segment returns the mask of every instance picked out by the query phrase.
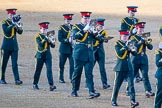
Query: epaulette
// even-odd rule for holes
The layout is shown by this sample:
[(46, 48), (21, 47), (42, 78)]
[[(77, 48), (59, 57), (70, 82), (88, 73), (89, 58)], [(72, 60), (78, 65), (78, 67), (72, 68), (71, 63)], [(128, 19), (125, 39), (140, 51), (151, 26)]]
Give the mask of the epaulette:
[(160, 29), (162, 29), (162, 26), (160, 26)]
[(130, 36), (130, 40), (134, 40), (135, 39), (135, 35), (131, 35), (133, 36)]
[(117, 40), (114, 44), (114, 46), (118, 45), (118, 44)]
[(155, 50), (155, 55), (159, 54), (159, 50)]
[(6, 24), (7, 23), (5, 19), (4, 21), (3, 19), (2, 24)]
[(74, 25), (73, 25), (72, 29), (78, 29), (80, 32), (81, 30), (77, 25), (78, 24), (76, 24)]

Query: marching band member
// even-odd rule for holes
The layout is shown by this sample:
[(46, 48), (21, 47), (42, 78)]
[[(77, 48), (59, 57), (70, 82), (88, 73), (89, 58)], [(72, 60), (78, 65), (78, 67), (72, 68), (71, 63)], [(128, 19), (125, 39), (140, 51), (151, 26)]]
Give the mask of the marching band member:
[(47, 74), (46, 72), (47, 76), (49, 85), (49, 90), (52, 91), (56, 89), (56, 86), (54, 84), (52, 72), (52, 56), (50, 51), (50, 47), (54, 48), (55, 46), (55, 44), (54, 43), (50, 43), (48, 39), (47, 34), (49, 22), (41, 22), (43, 23), (39, 23), (40, 29), (40, 33), (35, 36), (35, 40), (36, 48), (37, 51), (35, 56), (36, 60), (36, 67), (34, 75), (33, 88), (35, 90), (39, 90), (38, 84), (42, 68), (44, 63), (45, 63), (47, 70)]
[[(137, 12), (137, 8), (139, 7), (135, 6), (127, 6), (129, 16), (122, 19), (121, 22), (121, 29), (125, 29), (129, 31), (130, 31), (130, 36), (136, 34), (136, 32), (137, 32), (135, 28), (135, 24), (139, 22), (139, 19), (135, 17), (135, 13)], [(136, 73), (136, 81), (134, 82), (138, 82), (137, 83), (143, 80), (142, 79), (140, 76), (139, 71), (137, 75)]]
[(111, 100), (112, 102), (112, 106), (118, 106), (117, 101), (118, 93), (120, 88), (122, 84), (124, 79), (127, 78), (128, 78), (128, 82), (130, 95), (130, 99), (131, 107), (133, 108), (139, 105), (139, 103), (135, 101), (135, 96), (134, 81), (133, 83), (134, 76), (132, 67), (130, 57), (130, 53), (134, 55), (136, 55), (136, 49), (134, 48), (129, 48), (128, 40), (129, 36), (129, 31), (125, 30), (121, 30), (119, 31), (120, 33), (120, 40), (116, 41), (115, 44), (115, 51), (117, 58), (117, 62), (114, 68), (115, 74), (114, 86)]
[(60, 70), (59, 81), (61, 83), (65, 83), (64, 76), (64, 66), (68, 57), (69, 60), (69, 77), (70, 81), (72, 78), (72, 74), (74, 70), (74, 64), (72, 56), (72, 52), (73, 50), (71, 41), (73, 40), (70, 40), (71, 36), (70, 37), (72, 27), (73, 25), (71, 23), (73, 14), (63, 14), (64, 18), (64, 24), (59, 27), (58, 34), (58, 39), (60, 43), (59, 52), (60, 52), (59, 57), (59, 66)]
[(96, 62), (98, 62), (100, 71), (101, 79), (103, 87), (103, 89), (106, 89), (110, 87), (110, 86), (107, 82), (107, 76), (105, 66), (105, 53), (103, 44), (104, 42), (108, 42), (107, 37), (108, 39), (108, 35), (107, 32), (104, 28), (104, 23), (105, 19), (103, 18), (98, 18), (96, 24), (97, 36), (95, 37), (99, 39), (98, 40), (94, 40), (93, 48), (95, 60), (94, 64), (94, 66)]
[[(159, 49), (155, 51), (156, 57), (155, 61), (156, 59), (156, 65), (158, 69), (157, 70), (155, 76), (157, 80), (157, 85), (156, 86), (157, 90), (155, 91), (157, 91), (155, 96), (154, 107), (155, 108), (161, 108), (162, 104), (162, 97), (161, 99), (162, 95), (162, 84), (161, 86), (162, 82), (162, 67), (161, 69), (162, 65), (162, 42), (160, 42), (159, 45)], [(162, 32), (159, 33), (162, 34)]]
[(149, 71), (148, 58), (146, 53), (146, 49), (152, 50), (153, 49), (153, 45), (151, 43), (152, 39), (148, 39), (147, 37), (142, 37), (143, 32), (144, 34), (144, 30), (145, 24), (147, 22), (137, 22), (135, 26), (137, 30), (137, 34), (132, 36), (131, 37), (130, 39), (136, 43), (137, 49), (137, 56), (131, 56), (131, 59), (133, 67), (134, 72), (134, 76), (137, 76), (135, 75), (139, 73), (136, 73), (140, 71), (138, 70), (140, 70), (142, 74), (143, 82), (145, 90), (145, 93), (147, 97), (154, 96), (154, 92), (153, 94), (151, 86), (149, 79), (148, 72)]
[(74, 97), (77, 97), (78, 95), (78, 93), (77, 93), (80, 87), (81, 77), (82, 71), (84, 66), (85, 71), (86, 83), (86, 84), (89, 90), (89, 97), (90, 99), (101, 96), (100, 95), (100, 93), (96, 92), (94, 88), (93, 76), (92, 72), (94, 64), (93, 46), (94, 33), (90, 32), (90, 24), (89, 26), (91, 12), (81, 12), (82, 17), (81, 22), (80, 24), (76, 24), (74, 25), (72, 30), (74, 39), (76, 40), (76, 43), (73, 50), (74, 67), (74, 71), (72, 77), (72, 91), (71, 95)]
[(16, 10), (18, 9), (6, 9), (8, 14), (8, 18), (7, 20), (3, 20), (2, 23), (2, 27), (4, 35), (3, 41), (1, 49), (1, 68), (2, 72), (1, 70), (0, 84), (7, 84), (6, 80), (5, 79), (5, 74), (8, 61), (10, 56), (11, 56), (12, 65), (12, 69), (14, 76), (16, 86), (17, 85), (19, 85), (23, 83), (24, 82), (20, 80), (19, 76), (17, 60), (18, 60), (18, 49), (19, 51), (16, 33), (21, 34), (23, 33), (22, 25), (20, 23), (20, 19), (21, 19), (20, 15), (16, 15)]

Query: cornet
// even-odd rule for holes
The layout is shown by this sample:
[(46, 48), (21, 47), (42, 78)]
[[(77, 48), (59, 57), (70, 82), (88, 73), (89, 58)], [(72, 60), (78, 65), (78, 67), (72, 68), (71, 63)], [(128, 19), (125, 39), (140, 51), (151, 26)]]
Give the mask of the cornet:
[(53, 29), (52, 31), (48, 31), (47, 34), (47, 36), (48, 42), (54, 45), (56, 40), (55, 36), (54, 38), (55, 32)]
[(150, 37), (151, 33), (149, 32), (145, 32), (147, 33), (143, 33), (141, 37), (144, 39), (146, 44), (150, 44), (152, 41), (152, 39)]
[(126, 43), (127, 48), (128, 46), (128, 50), (130, 50), (132, 52), (137, 52), (137, 47), (135, 46), (135, 42), (130, 40), (129, 39)]

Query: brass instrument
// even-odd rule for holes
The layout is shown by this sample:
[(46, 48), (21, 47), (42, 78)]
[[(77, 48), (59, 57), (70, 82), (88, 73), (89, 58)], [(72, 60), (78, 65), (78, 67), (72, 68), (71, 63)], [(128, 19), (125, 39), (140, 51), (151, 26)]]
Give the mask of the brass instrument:
[(97, 19), (91, 19), (89, 25), (90, 26), (91, 26), (95, 27), (97, 24)]
[(55, 36), (54, 38), (55, 32), (53, 29), (52, 31), (48, 31), (47, 34), (47, 36), (48, 42), (54, 45), (56, 40)]
[(114, 38), (114, 37), (109, 36), (106, 38), (104, 38), (104, 42), (106, 43), (110, 40)]
[(127, 46), (129, 51), (133, 52), (137, 52), (137, 47), (135, 45), (135, 41), (128, 40), (126, 43), (126, 47)]
[(144, 39), (146, 44), (150, 44), (152, 41), (151, 37), (150, 39), (151, 33), (149, 32), (145, 32), (147, 33), (143, 33), (141, 37)]

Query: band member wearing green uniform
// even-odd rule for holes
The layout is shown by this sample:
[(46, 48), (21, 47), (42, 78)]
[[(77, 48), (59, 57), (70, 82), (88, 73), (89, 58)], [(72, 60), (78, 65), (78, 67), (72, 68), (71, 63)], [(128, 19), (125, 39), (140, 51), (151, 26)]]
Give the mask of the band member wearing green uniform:
[(103, 85), (103, 89), (106, 89), (110, 87), (110, 86), (107, 82), (107, 76), (105, 66), (105, 53), (103, 44), (104, 42), (106, 43), (108, 42), (107, 37), (108, 39), (108, 34), (106, 30), (104, 28), (104, 23), (105, 19), (103, 18), (98, 18), (96, 22), (96, 27), (95, 27), (97, 31), (97, 36), (95, 37), (99, 39), (97, 41), (95, 38), (93, 48), (95, 60), (94, 64), (95, 66), (96, 61), (99, 65), (100, 72), (102, 84)]
[(133, 47), (131, 48), (129, 45), (129, 40), (128, 42), (129, 35), (129, 31), (125, 30), (121, 30), (119, 31), (120, 33), (120, 40), (116, 41), (115, 44), (115, 52), (117, 57), (117, 61), (115, 67), (114, 66), (115, 75), (114, 86), (111, 100), (112, 102), (112, 106), (118, 106), (117, 101), (118, 93), (121, 86), (123, 82), (124, 78), (126, 78), (127, 76), (128, 82), (130, 95), (130, 99), (131, 107), (133, 108), (139, 105), (139, 103), (135, 101), (135, 97), (134, 80), (133, 82), (134, 76), (132, 66), (130, 58), (130, 53), (134, 55), (136, 55), (137, 54), (136, 49), (137, 48)]
[(71, 81), (72, 77), (72, 74), (74, 70), (74, 64), (72, 56), (72, 49), (73, 51), (71, 40), (70, 40), (71, 38), (70, 33), (71, 35), (71, 30), (73, 25), (71, 23), (73, 14), (63, 14), (64, 18), (64, 24), (59, 27), (58, 35), (58, 39), (60, 43), (59, 52), (60, 52), (59, 57), (59, 66), (60, 70), (59, 74), (60, 72), (59, 81), (61, 83), (65, 83), (64, 76), (64, 66), (66, 62), (66, 61), (68, 57), (69, 63), (69, 77)]
[(12, 68), (13, 73), (16, 86), (17, 85), (19, 85), (23, 83), (20, 79), (19, 77), (18, 66), (17, 62), (18, 60), (18, 52), (19, 48), (18, 45), (16, 33), (17, 35), (17, 33), (21, 35), (23, 32), (22, 25), (20, 21), (21, 17), (20, 15), (16, 15), (16, 10), (18, 9), (6, 9), (8, 14), (8, 19), (2, 21), (2, 25), (3, 35), (4, 35), (2, 44), (1, 49), (1, 63), (0, 84), (7, 84), (6, 80), (5, 79), (5, 74), (8, 61), (10, 56), (11, 56)]
[(57, 88), (56, 87), (54, 84), (52, 72), (52, 57), (50, 49), (50, 47), (54, 48), (55, 46), (55, 42), (52, 42), (50, 41), (48, 35), (47, 37), (48, 26), (49, 22), (41, 22), (40, 24), (39, 22), (40, 29), (40, 33), (38, 33), (35, 37), (36, 51), (37, 51), (35, 56), (36, 60), (36, 67), (34, 75), (33, 88), (35, 90), (39, 90), (38, 84), (42, 68), (44, 63), (45, 63), (47, 70), (47, 74), (46, 72), (47, 76), (49, 85), (49, 90), (52, 91)]
[(132, 35), (130, 39), (136, 43), (137, 49), (137, 54), (138, 52), (137, 56), (131, 56), (131, 59), (132, 63), (135, 76), (136, 76), (137, 72), (139, 72), (139, 70), (140, 70), (142, 74), (143, 82), (146, 93), (145, 93), (147, 97), (154, 96), (155, 93), (152, 92), (151, 84), (150, 83), (148, 73), (149, 70), (148, 59), (146, 52), (146, 49), (152, 50), (153, 49), (153, 45), (151, 43), (152, 39), (147, 37), (144, 37), (142, 34), (144, 33), (144, 29), (145, 25), (146, 22), (138, 22), (137, 24), (136, 22), (135, 28), (136, 26), (137, 34), (133, 36)]
[(91, 12), (81, 12), (82, 17), (81, 19), (81, 23), (79, 24), (75, 24), (73, 27), (72, 32), (73, 36), (76, 41), (73, 51), (74, 67), (74, 71), (72, 77), (72, 91), (71, 95), (74, 97), (77, 97), (78, 95), (78, 93), (77, 93), (80, 87), (81, 77), (82, 71), (84, 66), (85, 71), (86, 83), (86, 84), (89, 90), (89, 97), (90, 99), (101, 96), (100, 95), (100, 93), (96, 92), (94, 89), (93, 75), (92, 72), (94, 64), (93, 46), (93, 40), (95, 37), (95, 35), (90, 30), (91, 27), (89, 23), (90, 22), (90, 18)]
[[(157, 80), (157, 87), (156, 85), (157, 90), (155, 91), (157, 91), (155, 96), (154, 107), (155, 108), (161, 108), (162, 104), (162, 42), (160, 42), (159, 45), (159, 49), (155, 51), (156, 57), (156, 65), (158, 69), (157, 70), (155, 76)], [(162, 35), (162, 32), (161, 33)]]
[[(130, 31), (130, 36), (136, 34), (136, 30), (133, 28), (135, 28), (135, 24), (140, 21), (139, 20), (139, 19), (135, 17), (135, 13), (137, 12), (137, 8), (139, 7), (135, 6), (127, 6), (129, 16), (126, 17), (121, 20), (121, 29), (125, 29)], [(137, 75), (136, 73), (136, 80), (135, 80), (137, 83), (143, 80), (142, 79), (140, 76), (139, 71)]]

